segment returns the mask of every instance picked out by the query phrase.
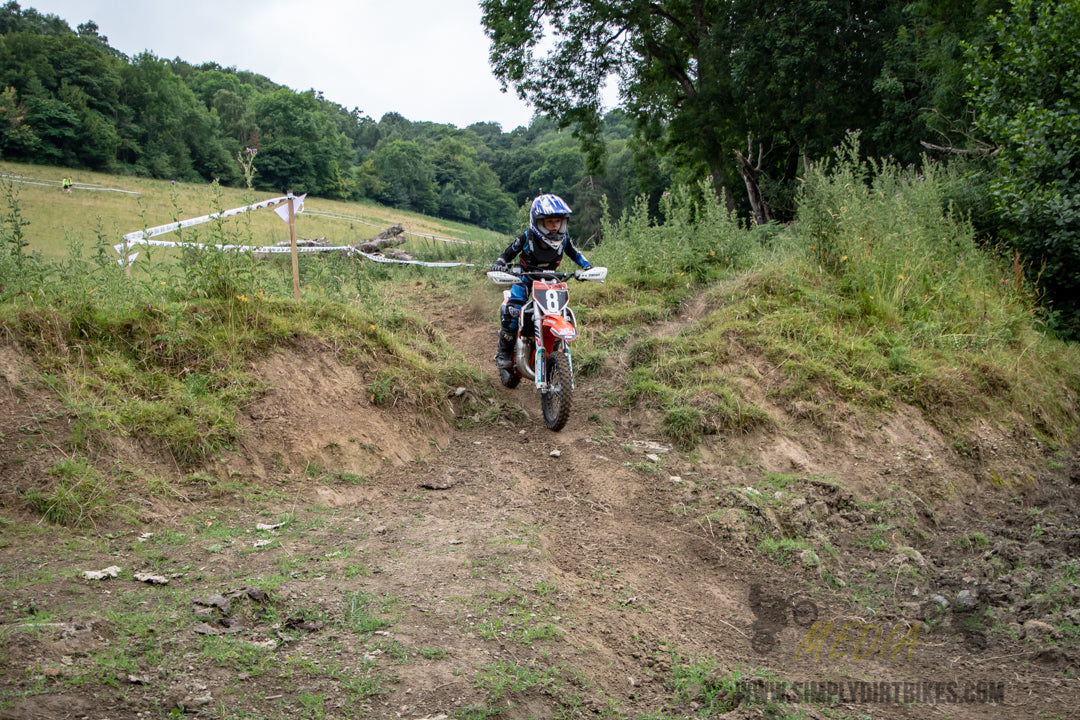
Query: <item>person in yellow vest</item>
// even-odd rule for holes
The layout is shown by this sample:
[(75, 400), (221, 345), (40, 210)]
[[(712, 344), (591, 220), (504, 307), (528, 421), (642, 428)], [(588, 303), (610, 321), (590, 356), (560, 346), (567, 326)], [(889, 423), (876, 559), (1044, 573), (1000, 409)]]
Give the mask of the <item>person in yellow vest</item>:
[(70, 193), (72, 188), (73, 182), (71, 178), (65, 176), (62, 180), (62, 189), (65, 191)]

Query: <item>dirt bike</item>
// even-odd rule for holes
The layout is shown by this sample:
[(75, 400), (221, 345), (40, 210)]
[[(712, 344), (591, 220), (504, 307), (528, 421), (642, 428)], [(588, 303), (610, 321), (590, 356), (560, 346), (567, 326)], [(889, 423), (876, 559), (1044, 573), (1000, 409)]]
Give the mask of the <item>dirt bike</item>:
[[(555, 271), (526, 271), (515, 265), (505, 271), (493, 270), (485, 273), (497, 285), (512, 285), (527, 279), (532, 280), (531, 296), (521, 308), (511, 367), (499, 370), (501, 384), (510, 389), (517, 387), (523, 377), (534, 381), (541, 398), (541, 407), (545, 424), (552, 431), (562, 430), (569, 418), (574, 387), (572, 362), (569, 343), (577, 337), (576, 317), (568, 304), (569, 289), (566, 281), (572, 278), (583, 281), (603, 282), (608, 271), (603, 266), (568, 273)], [(505, 289), (503, 305), (507, 304), (511, 292)]]

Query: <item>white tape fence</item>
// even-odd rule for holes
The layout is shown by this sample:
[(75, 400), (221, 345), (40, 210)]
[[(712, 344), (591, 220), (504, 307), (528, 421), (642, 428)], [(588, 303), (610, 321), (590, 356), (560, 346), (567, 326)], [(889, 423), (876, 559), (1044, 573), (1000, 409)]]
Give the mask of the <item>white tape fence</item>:
[[(259, 253), (292, 253), (292, 247), (274, 246), (256, 246), (221, 244), (215, 245), (164, 240), (153, 240), (154, 237), (179, 230), (261, 209), (272, 208), (288, 223), (288, 196), (281, 196), (245, 206), (128, 233), (123, 236), (123, 241), (113, 247), (120, 256), (119, 263), (131, 265), (139, 253), (130, 251), (135, 246), (149, 246)], [(351, 255), (358, 255), (375, 262), (416, 265), (441, 268), (458, 267), (472, 267), (472, 263), (456, 262), (429, 262), (385, 257), (363, 252), (352, 246), (299, 246), (295, 249), (300, 253), (339, 252)], [(303, 210), (304, 195), (294, 197), (293, 213), (365, 222), (342, 214)], [(417, 235), (446, 242), (466, 243), (466, 241)]]
[[(41, 186), (52, 187), (59, 189), (64, 189), (62, 182), (53, 180), (17, 175), (9, 172), (3, 173), (3, 178), (13, 183)], [(108, 192), (113, 192), (126, 194), (139, 195), (140, 192), (109, 187), (96, 183), (74, 182), (68, 187), (73, 190)]]

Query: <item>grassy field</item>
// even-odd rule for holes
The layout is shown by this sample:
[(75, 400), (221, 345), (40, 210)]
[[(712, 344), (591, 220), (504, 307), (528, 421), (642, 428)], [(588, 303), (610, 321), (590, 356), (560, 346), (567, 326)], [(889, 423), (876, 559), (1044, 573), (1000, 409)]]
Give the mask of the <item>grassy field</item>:
[[(100, 240), (112, 246), (130, 232), (247, 205), (281, 195), (206, 184), (198, 185), (157, 180), (6, 162), (0, 165), (0, 173), (10, 181), (9, 191), (17, 198), (23, 219), (30, 223), (27, 231), (28, 249), (52, 260), (67, 257), (73, 242), (92, 249)], [(405, 250), (448, 257), (462, 247), (423, 241), (424, 236), (458, 240), (495, 248), (504, 236), (475, 227), (449, 222), (364, 202), (343, 202), (310, 197), (305, 203), (305, 210), (312, 212), (296, 217), (297, 239), (324, 239), (333, 246), (354, 245), (399, 222), (411, 236)], [(288, 225), (269, 209), (251, 213), (243, 223), (235, 222), (234, 239), (261, 247), (289, 241)], [(204, 225), (184, 231), (183, 240), (191, 242), (205, 242), (210, 227)], [(60, 181), (69, 176), (76, 184), (71, 193), (61, 191)], [(174, 232), (159, 239), (178, 239)]]

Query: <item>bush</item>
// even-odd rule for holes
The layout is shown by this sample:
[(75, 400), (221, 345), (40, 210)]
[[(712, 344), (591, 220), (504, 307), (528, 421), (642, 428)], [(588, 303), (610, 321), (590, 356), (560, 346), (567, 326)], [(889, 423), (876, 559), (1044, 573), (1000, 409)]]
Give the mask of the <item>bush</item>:
[(958, 344), (978, 347), (1015, 341), (1033, 313), (1024, 282), (978, 246), (971, 223), (951, 210), (944, 196), (944, 188), (951, 183), (950, 170), (927, 160), (922, 168), (860, 159), (858, 136), (853, 133), (833, 158), (811, 167), (799, 197), (797, 234), (813, 256), (839, 280), (838, 289), (853, 301), (861, 314), (904, 329), (919, 345)]

